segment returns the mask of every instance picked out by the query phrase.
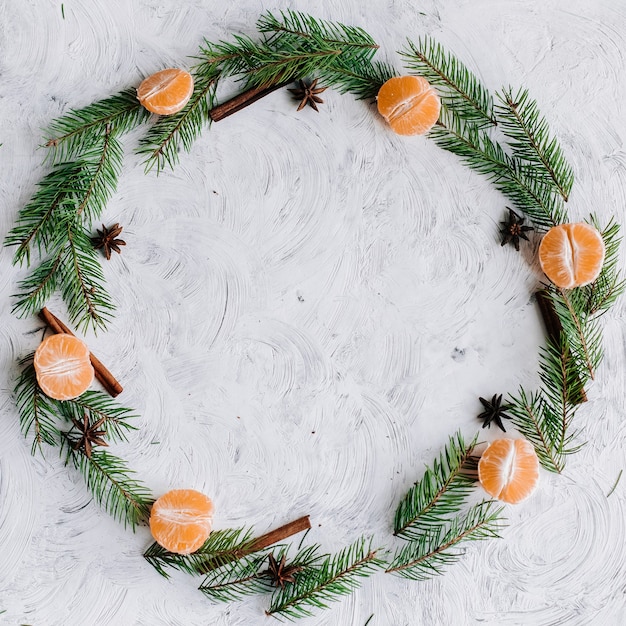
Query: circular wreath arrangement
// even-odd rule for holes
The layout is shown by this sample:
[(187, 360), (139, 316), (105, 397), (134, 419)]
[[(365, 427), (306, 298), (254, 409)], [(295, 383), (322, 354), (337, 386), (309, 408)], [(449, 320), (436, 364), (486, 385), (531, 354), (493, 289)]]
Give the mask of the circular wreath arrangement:
[[(131, 89), (62, 116), (51, 124), (46, 139), (50, 168), (4, 242), (16, 248), (14, 263), (32, 267), (20, 284), (14, 310), (20, 316), (39, 314), (53, 333), (24, 362), (15, 390), (23, 435), (33, 437), (33, 453), (55, 445), (83, 475), (95, 499), (116, 518), (132, 527), (149, 521), (156, 541), (143, 555), (165, 577), (170, 567), (204, 577), (199, 589), (214, 602), (228, 602), (250, 594), (273, 592), (266, 614), (291, 619), (307, 615), (357, 588), (361, 579), (381, 570), (418, 581), (434, 576), (461, 556), (459, 544), (498, 536), (504, 521), (503, 510), (492, 498), (475, 503), (479, 482), (493, 498), (513, 503), (528, 496), (535, 484), (539, 464), (547, 471), (562, 472), (567, 457), (582, 445), (571, 428), (577, 409), (586, 399), (585, 389), (602, 358), (600, 316), (608, 310), (625, 288), (618, 270), (619, 226), (614, 222), (601, 226), (592, 215), (586, 223), (570, 224), (565, 207), (573, 182), (573, 172), (528, 91), (505, 88), (493, 96), (464, 64), (429, 37), (408, 42), (401, 54), (410, 75), (399, 78), (391, 66), (373, 60), (378, 45), (363, 29), (318, 20), (299, 12), (265, 13), (258, 21), (259, 40), (236, 35), (232, 42), (204, 43), (191, 73), (172, 69), (147, 78), (137, 91)], [(481, 399), (483, 427), (509, 420), (523, 438), (496, 440), (479, 456), (478, 434), (468, 443), (458, 431), (398, 505), (394, 519), (394, 535), (404, 542), (394, 550), (377, 548), (364, 536), (334, 555), (323, 554), (319, 546), (291, 548), (284, 540), (311, 527), (308, 515), (257, 538), (250, 528), (211, 530), (212, 502), (191, 489), (170, 492), (157, 500), (121, 459), (102, 449), (112, 442), (128, 439), (134, 413), (113, 400), (123, 389), (108, 370), (45, 305), (52, 294), (60, 290), (71, 323), (81, 329), (105, 329), (115, 307), (106, 290), (97, 250), (101, 249), (108, 260), (125, 245), (120, 224), (92, 231), (117, 184), (122, 166), (121, 136), (146, 122), (151, 124), (136, 150), (145, 157), (146, 172), (176, 166), (181, 149), (188, 152), (204, 128), (244, 108), (271, 92), (299, 81), (291, 91), (302, 107), (323, 105), (320, 95), (328, 86), (378, 104), (379, 111), (398, 134), (424, 134), (490, 180), (513, 204), (502, 224), (502, 245), (512, 243), (517, 251), (531, 229), (544, 233), (539, 251), (541, 265), (549, 280), (535, 296), (547, 329), (546, 345), (539, 354), (540, 389)], [(240, 77), (246, 89), (239, 95), (218, 105), (217, 86), (228, 77)], [(95, 374), (107, 393), (88, 389)]]

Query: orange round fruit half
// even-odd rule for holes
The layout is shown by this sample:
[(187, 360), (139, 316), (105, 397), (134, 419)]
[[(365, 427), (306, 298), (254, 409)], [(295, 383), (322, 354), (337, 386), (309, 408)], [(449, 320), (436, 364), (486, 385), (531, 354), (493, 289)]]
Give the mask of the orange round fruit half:
[(532, 444), (524, 439), (513, 439), (506, 438), (493, 441), (481, 456), (478, 466), (478, 474), (480, 482), (489, 495), (502, 501), (514, 504), (521, 502), (530, 496), (536, 487), (539, 477), (539, 461)]
[(200, 492), (190, 489), (177, 489), (168, 492), (156, 500), (152, 508), (149, 522), (152, 535), (157, 543), (169, 551), (178, 554), (189, 554), (199, 549), (209, 536), (212, 528), (213, 506), (212, 500)]
[(605, 257), (605, 244), (599, 231), (591, 225), (584, 223), (568, 223), (552, 227), (543, 237), (539, 249), (539, 258), (542, 269), (551, 282), (562, 289), (570, 289), (586, 285), (594, 281), (601, 272)]
[(438, 120), (441, 106), (439, 96), (431, 85), (423, 77), (408, 75), (389, 79), (383, 84), (378, 92), (377, 103), (378, 110), (396, 133), (402, 135), (417, 135), (424, 134), (430, 130)]
[(194, 85), (193, 76), (182, 69), (172, 68), (160, 71), (146, 78), (137, 89), (137, 97), (140, 102), (148, 111), (160, 115), (170, 115), (181, 111), (189, 100), (193, 92)]
[(38, 383), (42, 391), (51, 398), (58, 400), (68, 400), (78, 397), (89, 388), (94, 378), (94, 370), (90, 360), (90, 353), (88, 347), (80, 339), (68, 334), (56, 334), (48, 337), (39, 345), (34, 356), (34, 365)]

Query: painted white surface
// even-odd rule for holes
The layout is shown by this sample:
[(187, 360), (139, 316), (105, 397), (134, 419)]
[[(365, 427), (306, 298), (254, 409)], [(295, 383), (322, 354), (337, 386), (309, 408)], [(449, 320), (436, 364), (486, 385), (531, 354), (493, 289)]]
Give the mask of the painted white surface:
[[(314, 525), (307, 539), (332, 552), (364, 533), (389, 546), (394, 507), (457, 427), (470, 437), (479, 426), (477, 397), (534, 385), (537, 351), (544, 334), (530, 295), (541, 279), (530, 245), (520, 254), (499, 246), (497, 230), (506, 202), (494, 189), (428, 140), (392, 136), (370, 106), (327, 91), (322, 112), (296, 111), (287, 93), (276, 93), (208, 131), (172, 173), (145, 176), (132, 149), (139, 135), (128, 138), (126, 168), (103, 221), (121, 221), (128, 246), (104, 268), (119, 311), (108, 333), (88, 337), (92, 348), (126, 386), (121, 401), (139, 411), (141, 430), (119, 451), (157, 495), (173, 487), (194, 486), (215, 498), (217, 528), (253, 524), (261, 532), (307, 513)], [(432, 34), (476, 69), (489, 87), (526, 84), (558, 134), (577, 174), (570, 205), (571, 217), (624, 215), (626, 112), (626, 8), (621, 0), (514, 1), (423, 0), (276, 2), (188, 0), (69, 0), (62, 5), (55, 0), (2, 0), (0, 8), (0, 222), (3, 236), (44, 171), (39, 131), (54, 117), (131, 85), (162, 67), (184, 64), (201, 41), (251, 31), (260, 11), (290, 6), (366, 28), (381, 43), (381, 56), (400, 67), (396, 51), (408, 35)], [(302, 624), (362, 626), (373, 613), (372, 626), (623, 624), (626, 618), (625, 480), (606, 498), (626, 460), (624, 310), (622, 301), (605, 320), (606, 358), (577, 421), (588, 446), (570, 461), (564, 476), (543, 475), (540, 489), (530, 501), (508, 511), (510, 523), (502, 540), (476, 545), (444, 576), (422, 584), (380, 574), (367, 581), (358, 593)], [(165, 582), (140, 557), (151, 538), (145, 528), (133, 536), (92, 502), (81, 478), (54, 455), (34, 458), (21, 434), (11, 394), (19, 358), (37, 346), (39, 321), (14, 319), (9, 298), (23, 272), (10, 266), (11, 251), (1, 251), (0, 462), (0, 612), (1, 625), (267, 625), (264, 597), (226, 606), (211, 606), (186, 574)], [(57, 299), (50, 308), (64, 313)]]

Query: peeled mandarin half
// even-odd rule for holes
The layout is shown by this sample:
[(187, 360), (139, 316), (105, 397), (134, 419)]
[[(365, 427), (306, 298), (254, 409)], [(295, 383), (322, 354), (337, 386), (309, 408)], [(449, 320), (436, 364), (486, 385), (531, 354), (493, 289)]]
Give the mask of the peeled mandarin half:
[(184, 108), (193, 93), (194, 84), (192, 75), (181, 69), (172, 68), (163, 70), (148, 77), (141, 83), (137, 90), (137, 97), (140, 102), (148, 111), (160, 115), (170, 115), (178, 112)]
[(170, 552), (181, 554), (189, 554), (199, 549), (209, 536), (212, 528), (213, 504), (209, 498), (200, 492), (190, 489), (181, 489), (170, 491), (157, 499), (152, 508), (150, 519), (150, 530), (156, 542)]
[(68, 334), (56, 334), (48, 337), (38, 347), (34, 356), (34, 365), (39, 386), (46, 395), (57, 400), (68, 400), (80, 396), (92, 384), (94, 377), (94, 370), (91, 364), (89, 349), (80, 339)]
[(480, 482), (489, 495), (502, 501), (513, 504), (523, 501), (531, 495), (537, 484), (539, 477), (539, 460), (531, 443), (524, 439), (511, 439), (506, 438), (493, 441), (482, 455), (478, 465), (478, 474)]
[(586, 285), (594, 281), (601, 272), (605, 256), (605, 245), (601, 235), (597, 229), (587, 223), (569, 223), (555, 226), (544, 235), (539, 248), (539, 258), (542, 269), (551, 282), (560, 288), (567, 289)]
[(389, 79), (383, 84), (378, 93), (377, 100), (378, 111), (385, 119), (397, 134), (406, 135), (418, 135), (423, 134), (430, 130), (438, 120), (441, 106), (439, 96), (425, 78), (408, 75)]

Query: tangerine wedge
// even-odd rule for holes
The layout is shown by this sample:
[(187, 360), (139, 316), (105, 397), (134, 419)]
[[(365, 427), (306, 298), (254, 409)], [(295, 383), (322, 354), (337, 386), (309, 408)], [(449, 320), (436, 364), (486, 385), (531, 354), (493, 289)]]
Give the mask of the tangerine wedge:
[(42, 391), (48, 396), (57, 400), (69, 400), (80, 396), (92, 384), (94, 377), (94, 370), (90, 360), (90, 353), (88, 347), (80, 339), (68, 334), (56, 334), (48, 337), (39, 345), (34, 356), (34, 365), (38, 383)]
[(569, 223), (555, 226), (544, 235), (539, 248), (539, 258), (542, 269), (551, 282), (560, 288), (567, 289), (586, 285), (594, 281), (601, 272), (605, 256), (605, 245), (601, 235), (597, 229), (587, 223)]
[(396, 133), (402, 135), (418, 135), (423, 134), (430, 130), (438, 120), (441, 106), (439, 96), (431, 85), (423, 77), (408, 75), (389, 79), (383, 84), (378, 92), (377, 103), (378, 110)]
[(213, 506), (212, 500), (200, 492), (190, 489), (177, 489), (168, 492), (156, 500), (152, 508), (149, 522), (152, 535), (157, 543), (169, 551), (178, 554), (189, 554), (199, 549), (209, 536), (212, 528)]
[(160, 115), (170, 115), (181, 111), (189, 100), (193, 92), (194, 85), (193, 76), (182, 69), (170, 68), (158, 72), (146, 78), (137, 89), (137, 97), (140, 102), (148, 111)]
[(478, 466), (478, 474), (480, 482), (489, 495), (502, 501), (513, 504), (523, 501), (531, 495), (537, 484), (539, 477), (539, 460), (531, 443), (524, 439), (513, 439), (506, 438), (493, 441), (481, 456)]

